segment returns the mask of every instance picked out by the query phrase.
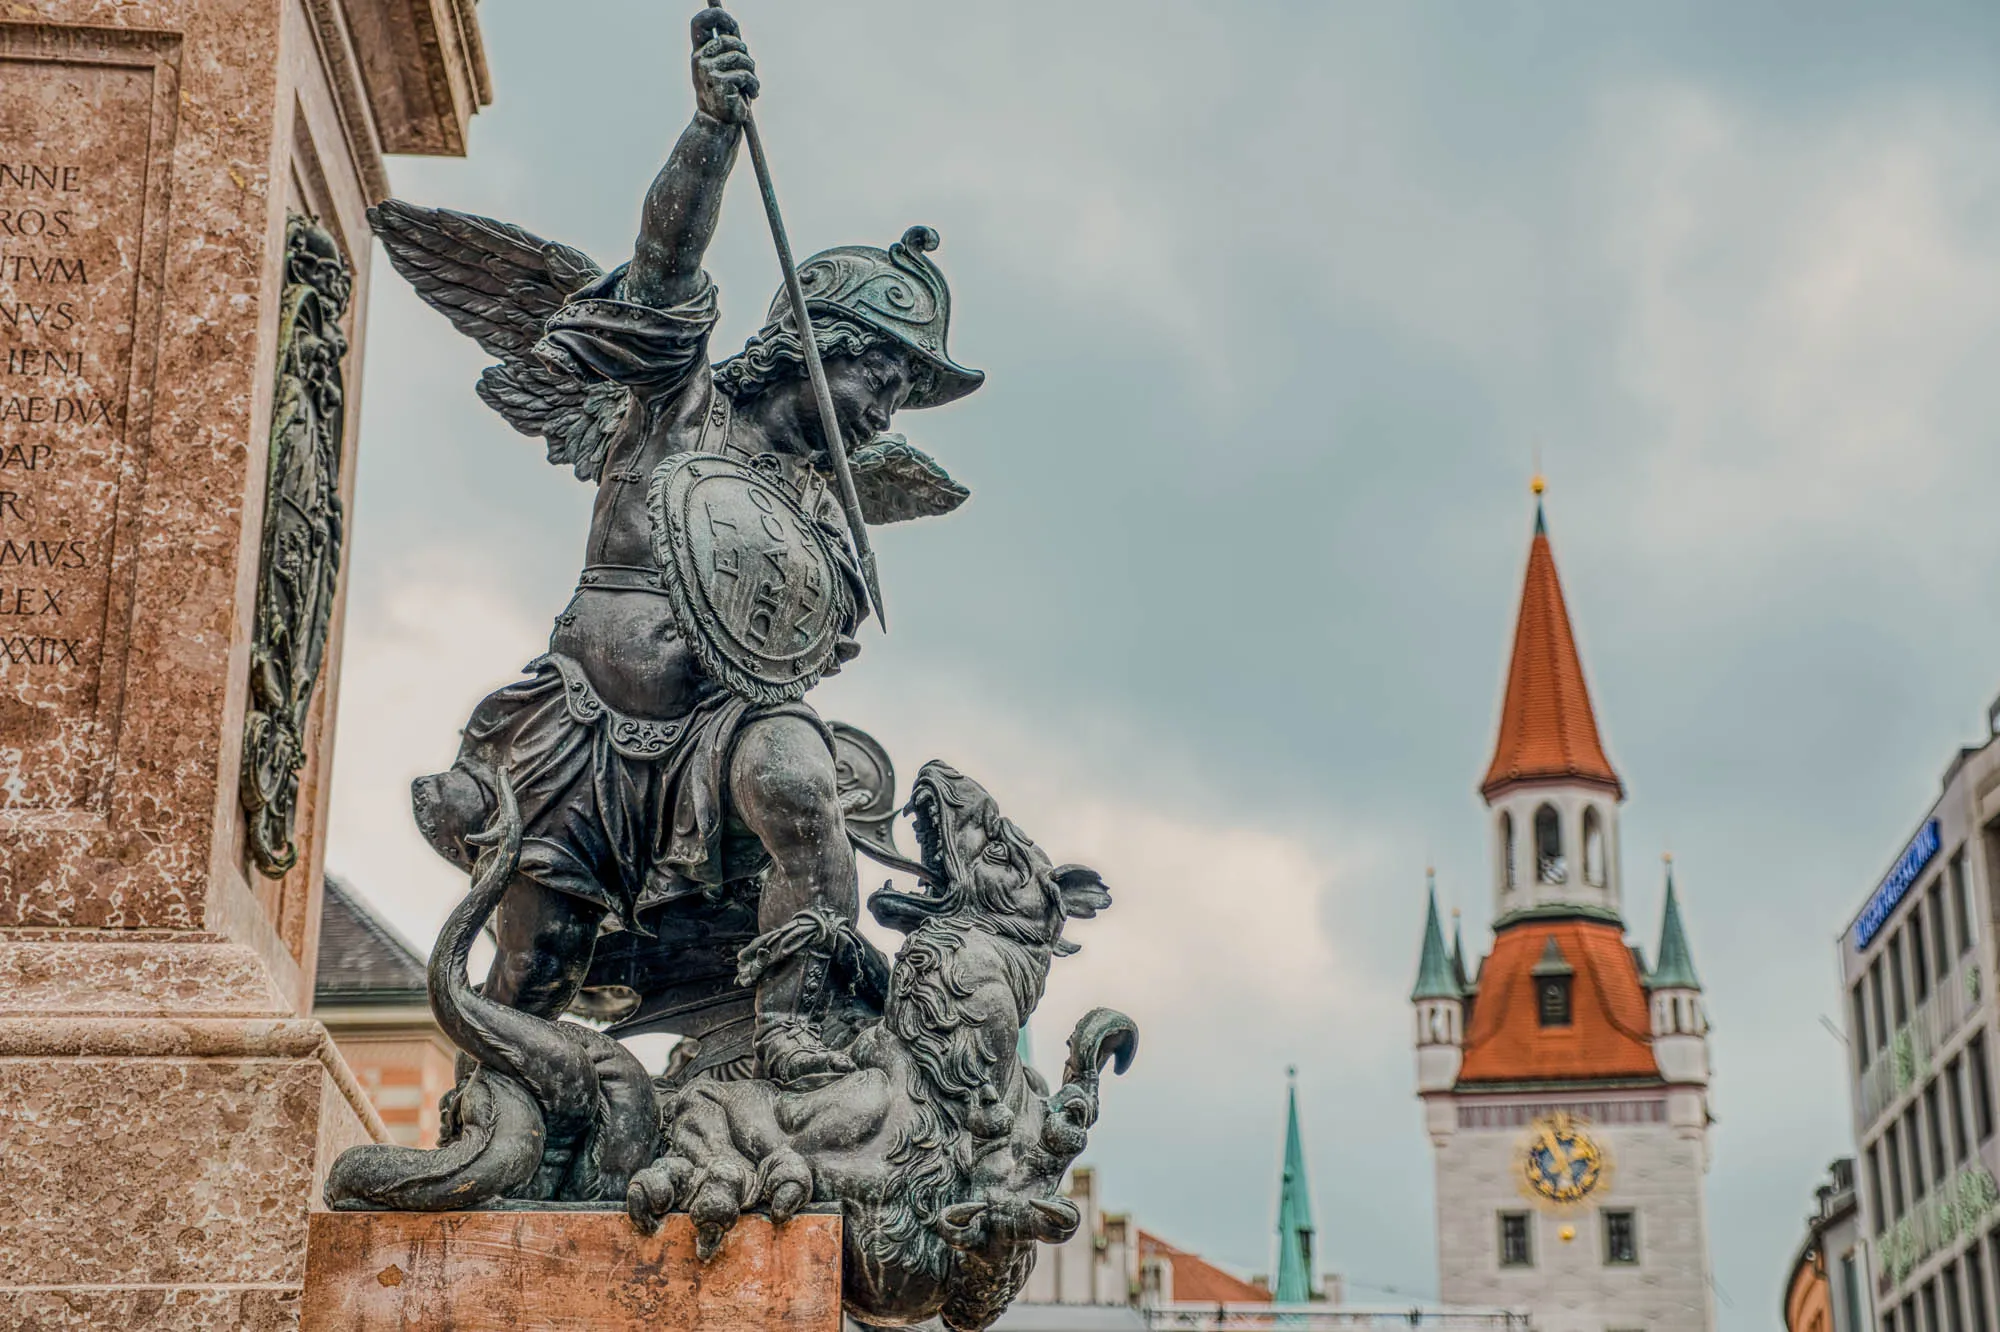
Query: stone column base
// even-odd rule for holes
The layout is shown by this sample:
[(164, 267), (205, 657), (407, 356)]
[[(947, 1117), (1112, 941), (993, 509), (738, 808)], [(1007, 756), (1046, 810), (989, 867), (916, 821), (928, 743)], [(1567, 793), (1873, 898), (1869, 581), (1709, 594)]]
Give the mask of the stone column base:
[(387, 1136), (319, 1022), (299, 1019), (84, 1017), (8, 1017), (0, 1020), (0, 1178), (4, 1178), (7, 1215), (0, 1227), (0, 1326), (40, 1329), (290, 1329), (298, 1326), (308, 1211), (317, 1204), (326, 1170), (340, 1150)]
[(549, 1327), (589, 1327), (595, 1332), (839, 1332), (841, 1325), (841, 1222), (836, 1214), (801, 1215), (780, 1228), (761, 1217), (745, 1217), (732, 1229), (720, 1254), (706, 1264), (696, 1258), (693, 1225), (685, 1215), (669, 1216), (656, 1236), (641, 1236), (621, 1210), (439, 1212), (435, 1213), (319, 1212), (311, 1218), (302, 1332), (399, 1332), (406, 1328), (448, 1327), (473, 1332)]

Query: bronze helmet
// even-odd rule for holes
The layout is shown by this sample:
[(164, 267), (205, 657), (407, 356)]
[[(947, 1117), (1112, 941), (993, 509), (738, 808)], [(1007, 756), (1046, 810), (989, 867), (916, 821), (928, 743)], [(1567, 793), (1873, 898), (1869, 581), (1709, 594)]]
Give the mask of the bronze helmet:
[[(916, 355), (931, 371), (927, 382), (920, 382), (904, 406), (911, 409), (938, 406), (964, 396), (982, 385), (985, 373), (958, 365), (945, 350), (950, 300), (946, 279), (927, 254), (941, 244), (937, 231), (922, 225), (910, 227), (887, 251), (869, 246), (841, 246), (816, 253), (799, 266), (798, 277), (812, 314), (855, 320), (889, 335)], [(781, 288), (771, 304), (765, 330), (795, 327), (787, 293)]]

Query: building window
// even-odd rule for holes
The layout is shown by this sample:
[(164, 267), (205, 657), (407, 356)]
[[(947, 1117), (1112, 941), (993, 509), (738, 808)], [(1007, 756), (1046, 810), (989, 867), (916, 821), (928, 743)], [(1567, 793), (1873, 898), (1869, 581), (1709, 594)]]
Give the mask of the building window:
[(1991, 1282), (1995, 1299), (2000, 1301), (2000, 1228), (1996, 1228), (1987, 1235), (1986, 1246), (1987, 1271), (1991, 1273)]
[(1569, 1027), (1572, 1021), (1571, 1000), (1571, 976), (1546, 976), (1537, 981), (1538, 1011), (1541, 1027)]
[(1912, 977), (1915, 1001), (1919, 1006), (1928, 998), (1930, 990), (1930, 971), (1926, 954), (1924, 901), (1919, 898), (1912, 901), (1909, 931), (1911, 950)]
[(1595, 806), (1585, 808), (1583, 820), (1584, 856), (1584, 873), (1586, 882), (1592, 886), (1603, 887), (1607, 882), (1606, 858), (1601, 818)]
[(1889, 940), (1887, 955), (1888, 977), (1895, 1023), (1899, 1030), (1908, 1020), (1908, 1003), (1904, 975), (1902, 939), (1904, 931), (1900, 930)]
[(1509, 813), (1503, 810), (1500, 815), (1500, 829), (1504, 870), (1503, 881), (1505, 890), (1510, 891), (1516, 887), (1516, 843), (1514, 823)]
[(1906, 1197), (1904, 1189), (1901, 1154), (1897, 1127), (1893, 1123), (1885, 1130), (1883, 1142), (1890, 1187), (1890, 1220), (1900, 1220), (1906, 1209)]
[(1966, 1058), (1970, 1068), (1973, 1120), (1978, 1141), (1982, 1144), (1992, 1136), (1994, 1128), (1994, 1110), (1984, 1034), (1980, 1033), (1968, 1044)]
[(1933, 1183), (1942, 1183), (1948, 1168), (1938, 1081), (1934, 1078), (1924, 1091), (1925, 1114), (1928, 1128)]
[(1889, 1199), (1883, 1191), (1880, 1147), (1872, 1144), (1867, 1151), (1870, 1190), (1869, 1201), (1875, 1234), (1879, 1234), (1886, 1230), (1889, 1220)]
[(1504, 1267), (1528, 1267), (1533, 1265), (1529, 1214), (1520, 1212), (1500, 1213), (1499, 1221), (1500, 1265)]
[(1881, 959), (1879, 955), (1870, 967), (1868, 978), (1874, 1021), (1873, 1026), (1874, 1048), (1878, 1053), (1887, 1047), (1888, 1032), (1881, 974)]
[(1954, 1262), (1946, 1266), (1940, 1275), (1941, 1293), (1946, 1313), (1945, 1327), (1950, 1332), (1966, 1332), (1963, 1316), (1957, 1264)]
[(1933, 1278), (1923, 1285), (1921, 1295), (1925, 1325), (1932, 1332), (1946, 1332), (1940, 1318), (1937, 1281)]
[(1946, 1068), (1945, 1077), (1946, 1097), (1949, 1104), (1954, 1160), (1963, 1163), (1969, 1152), (1969, 1143), (1965, 1118), (1962, 1058), (1954, 1058)]
[(1544, 804), (1535, 811), (1533, 826), (1536, 849), (1538, 881), (1545, 884), (1563, 884), (1566, 880), (1566, 867), (1558, 812), (1552, 805)]
[(1607, 1211), (1603, 1214), (1605, 1225), (1605, 1262), (1610, 1265), (1633, 1265), (1639, 1262), (1636, 1228), (1636, 1213), (1629, 1211)]
[(1870, 1051), (1864, 978), (1856, 982), (1851, 993), (1852, 1009), (1851, 1045), (1855, 1061), (1857, 1077), (1866, 1072), (1870, 1061)]
[(1948, 975), (1953, 954), (1950, 945), (1950, 929), (1946, 912), (1946, 888), (1943, 880), (1933, 881), (1929, 903), (1933, 940), (1934, 968), (1936, 976), (1941, 980)]
[(1904, 1114), (1903, 1120), (1905, 1137), (1904, 1141), (1909, 1161), (1913, 1203), (1921, 1201), (1929, 1191), (1925, 1169), (1917, 1102), (1913, 1101)]
[(1972, 1332), (1991, 1332), (1984, 1264), (1981, 1249), (1975, 1241), (1966, 1251), (1965, 1258), (1967, 1293), (1971, 1316), (1970, 1321)]
[(1953, 906), (1954, 922), (1957, 930), (1960, 954), (1971, 951), (1976, 941), (1972, 914), (1969, 907), (1965, 852), (1961, 849), (1952, 860), (1949, 869)]

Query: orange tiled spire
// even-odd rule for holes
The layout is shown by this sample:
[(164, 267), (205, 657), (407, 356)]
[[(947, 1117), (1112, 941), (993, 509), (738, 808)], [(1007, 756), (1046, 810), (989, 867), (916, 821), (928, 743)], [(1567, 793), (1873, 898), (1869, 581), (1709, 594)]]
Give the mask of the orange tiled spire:
[(1537, 498), (1536, 518), (1495, 751), (1480, 790), (1489, 799), (1513, 784), (1530, 781), (1569, 780), (1601, 786), (1623, 796), (1622, 782), (1604, 753), (1549, 542), (1540, 497), (1544, 485), (1539, 475), (1532, 484)]

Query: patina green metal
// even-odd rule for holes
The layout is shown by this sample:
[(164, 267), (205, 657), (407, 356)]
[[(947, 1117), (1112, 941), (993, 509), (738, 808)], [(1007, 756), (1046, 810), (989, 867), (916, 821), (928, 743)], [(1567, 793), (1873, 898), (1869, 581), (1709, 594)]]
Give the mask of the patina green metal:
[(251, 858), (262, 873), (276, 879), (292, 869), (299, 856), (292, 834), (311, 700), (325, 654), (340, 567), (343, 532), (340, 473), (344, 428), (344, 394), (341, 365), (348, 343), (340, 324), (352, 290), (352, 272), (334, 237), (313, 218), (292, 215), (286, 233), (286, 281), (282, 299), (258, 597), (250, 659), (250, 691), (239, 783)]
[[(1273, 1298), (1277, 1304), (1304, 1304), (1313, 1296), (1314, 1227), (1298, 1112), (1295, 1072), (1288, 1069), (1288, 1117), (1277, 1226), (1279, 1251)], [(1432, 925), (1436, 924), (1435, 905), (1433, 900)]]
[(1652, 989), (1682, 989), (1700, 991), (1701, 987), (1684, 932), (1671, 870), (1667, 871), (1665, 903), (1657, 964), (1647, 982)]
[(1411, 997), (1413, 1001), (1432, 999), (1458, 999), (1463, 997), (1456, 970), (1446, 951), (1439, 919), (1434, 880), (1429, 889), (1426, 923), (1417, 979)]

